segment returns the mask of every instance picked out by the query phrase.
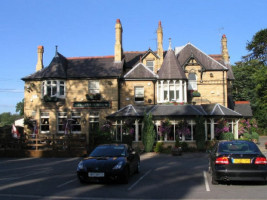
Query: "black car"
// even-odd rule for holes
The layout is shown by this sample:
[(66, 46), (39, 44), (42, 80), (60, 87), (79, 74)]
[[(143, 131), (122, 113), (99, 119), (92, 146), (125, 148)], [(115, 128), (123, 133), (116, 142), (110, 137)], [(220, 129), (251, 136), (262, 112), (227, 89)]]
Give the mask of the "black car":
[(100, 145), (95, 148), (88, 157), (84, 159), (78, 164), (77, 171), (77, 176), (81, 183), (88, 182), (102, 181), (111, 180), (118, 180), (124, 183), (128, 183), (129, 176), (135, 173), (138, 173), (140, 169), (140, 158), (139, 154), (132, 150), (128, 145), (124, 144), (107, 144), (103, 145)]
[(212, 184), (218, 184), (219, 182), (238, 181), (262, 181), (266, 184), (267, 176), (267, 163), (266, 158), (261, 152), (257, 146), (254, 142), (238, 140), (232, 141), (221, 141), (216, 144), (211, 151), (209, 158), (209, 171), (212, 177)]

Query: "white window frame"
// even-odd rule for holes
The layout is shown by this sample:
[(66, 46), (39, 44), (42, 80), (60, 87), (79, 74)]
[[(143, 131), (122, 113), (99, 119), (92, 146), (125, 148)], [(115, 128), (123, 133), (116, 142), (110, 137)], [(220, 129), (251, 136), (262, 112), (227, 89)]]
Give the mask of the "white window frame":
[(98, 123), (98, 128), (99, 126), (99, 112), (90, 112), (89, 115), (89, 130), (91, 126), (90, 125), (90, 124), (94, 124)]
[[(65, 98), (66, 92), (66, 82), (63, 80), (46, 80), (42, 82), (42, 96), (49, 95), (47, 96), (61, 98)], [(51, 88), (50, 95), (48, 89), (49, 85)], [(61, 89), (63, 86), (63, 94), (61, 94)], [(55, 89), (53, 93), (53, 88)]]
[[(154, 60), (147, 60), (146, 62), (146, 66), (152, 71), (154, 72)], [(148, 63), (152, 63), (152, 65), (148, 65)]]
[(100, 81), (98, 80), (89, 80), (88, 87), (90, 95), (91, 94), (96, 94), (100, 93), (100, 87), (99, 87), (100, 85)]
[[(50, 133), (50, 126), (49, 128), (50, 124), (49, 119), (50, 119), (49, 112), (41, 112), (40, 115), (40, 133), (45, 134)], [(44, 126), (48, 126), (48, 131), (46, 130), (47, 131), (42, 130), (43, 125)], [(44, 124), (42, 123), (43, 121), (44, 120), (47, 119), (47, 124)]]
[[(144, 91), (144, 86), (135, 86), (134, 89), (134, 98), (135, 102), (144, 102), (144, 96), (145, 98)], [(141, 101), (137, 101), (136, 98), (143, 98), (143, 100)], [(137, 91), (138, 90), (140, 91)]]
[[(194, 73), (189, 73), (188, 76), (188, 90), (197, 90), (198, 89), (197, 84), (197, 75)], [(191, 75), (194, 75), (194, 79), (189, 79), (193, 77), (190, 77), (190, 75)]]
[[(67, 121), (67, 112), (58, 112), (57, 115), (57, 132), (59, 133), (63, 133), (65, 132), (65, 128)], [(63, 130), (59, 130), (59, 126), (63, 126)], [(60, 123), (61, 118), (63, 121), (63, 123)]]
[[(78, 134), (82, 133), (81, 132), (81, 112), (79, 112), (73, 111), (71, 114), (71, 120), (72, 118), (71, 123), (71, 133)], [(75, 126), (80, 126), (80, 131), (74, 131), (73, 128)]]

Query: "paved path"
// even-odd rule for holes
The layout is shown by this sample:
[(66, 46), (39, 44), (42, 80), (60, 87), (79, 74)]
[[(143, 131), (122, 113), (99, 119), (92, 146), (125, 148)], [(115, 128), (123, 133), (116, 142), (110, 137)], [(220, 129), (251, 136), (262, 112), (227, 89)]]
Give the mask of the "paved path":
[(267, 149), (265, 149), (265, 144), (267, 141), (267, 136), (260, 136), (259, 138), (259, 142), (258, 146), (262, 152), (263, 153), (266, 155), (267, 155)]

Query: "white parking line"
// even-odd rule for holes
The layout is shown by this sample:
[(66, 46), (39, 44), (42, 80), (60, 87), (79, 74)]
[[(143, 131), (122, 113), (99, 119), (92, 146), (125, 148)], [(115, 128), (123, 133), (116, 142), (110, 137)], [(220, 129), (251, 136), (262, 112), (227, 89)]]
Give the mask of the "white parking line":
[(210, 192), (210, 188), (209, 185), (206, 171), (203, 171), (204, 181), (205, 181), (206, 191), (209, 192)]
[(128, 191), (132, 189), (134, 187), (146, 176), (152, 171), (150, 170), (148, 171), (141, 177), (133, 184), (128, 188)]
[(64, 183), (57, 186), (57, 188), (63, 187), (64, 186), (77, 180), (77, 178), (76, 178), (74, 179), (73, 179)]

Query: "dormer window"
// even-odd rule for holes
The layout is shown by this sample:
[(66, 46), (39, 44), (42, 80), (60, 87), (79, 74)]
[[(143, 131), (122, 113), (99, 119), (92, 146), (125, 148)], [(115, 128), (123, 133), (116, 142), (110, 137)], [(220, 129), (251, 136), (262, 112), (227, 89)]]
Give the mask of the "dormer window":
[(147, 60), (146, 62), (146, 66), (152, 71), (154, 71), (154, 61), (152, 60)]
[(45, 80), (47, 81), (43, 81), (42, 86), (42, 95), (44, 96), (46, 95), (50, 97), (65, 98), (65, 81), (59, 80)]

